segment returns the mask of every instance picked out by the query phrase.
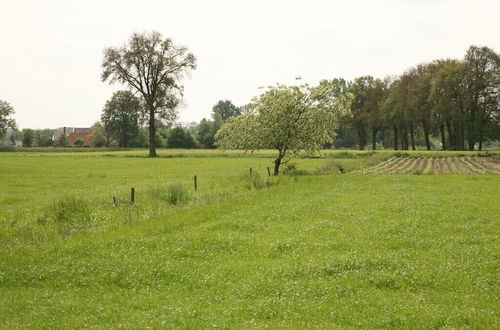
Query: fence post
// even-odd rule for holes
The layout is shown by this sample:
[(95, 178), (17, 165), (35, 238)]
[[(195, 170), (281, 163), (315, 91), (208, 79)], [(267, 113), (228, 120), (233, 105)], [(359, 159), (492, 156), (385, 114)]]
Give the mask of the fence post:
[(268, 176), (271, 176), (270, 167), (267, 167)]
[(198, 176), (194, 175), (194, 188), (196, 192), (197, 190), (198, 185), (197, 181), (197, 177)]
[(135, 201), (135, 188), (131, 188), (131, 198), (130, 196), (131, 203), (134, 203)]
[(252, 176), (252, 168), (249, 168), (249, 175)]

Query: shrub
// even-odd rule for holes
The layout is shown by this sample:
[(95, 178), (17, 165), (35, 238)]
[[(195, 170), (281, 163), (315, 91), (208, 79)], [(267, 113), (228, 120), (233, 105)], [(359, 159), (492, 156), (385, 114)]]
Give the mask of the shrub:
[(294, 163), (287, 163), (282, 172), (285, 175), (304, 175), (308, 174), (308, 172), (304, 170), (299, 170), (296, 164)]
[(183, 186), (180, 184), (172, 184), (168, 186), (167, 191), (167, 200), (170, 204), (174, 205), (178, 205), (185, 204), (191, 199), (191, 195), (189, 191)]
[(56, 223), (66, 223), (85, 222), (90, 218), (89, 214), (91, 209), (88, 202), (80, 198), (73, 196), (64, 196), (53, 203), (49, 210), (50, 213), (53, 217)]
[(271, 181), (262, 177), (257, 173), (253, 173), (252, 175), (246, 175), (241, 178), (246, 189), (261, 189), (269, 187), (275, 184)]

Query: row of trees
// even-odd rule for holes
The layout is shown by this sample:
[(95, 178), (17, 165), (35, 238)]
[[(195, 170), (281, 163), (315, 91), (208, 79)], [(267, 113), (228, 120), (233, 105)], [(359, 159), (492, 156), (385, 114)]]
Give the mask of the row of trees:
[[(287, 113), (292, 106), (288, 103), (278, 117), (269, 116), (274, 122), (260, 122), (255, 118), (266, 118), (265, 114), (282, 101), (285, 94), (289, 97), (303, 95), (292, 102), (313, 108), (339, 100), (350, 100), (346, 111), (339, 111), (343, 115), (334, 114), (335, 122), (330, 122), (329, 134), (332, 138), (324, 139), (323, 147), (353, 148), (365, 149), (370, 140), (372, 149), (382, 146), (397, 149), (415, 149), (420, 144), (429, 149), (436, 147), (443, 149), (474, 149), (476, 145), (481, 150), (485, 141), (500, 139), (500, 56), (490, 48), (471, 46), (462, 60), (438, 60), (412, 68), (400, 76), (381, 79), (365, 76), (349, 81), (342, 79), (325, 80), (311, 90), (309, 86), (296, 86), (290, 89), (284, 86), (273, 88), (243, 108), (236, 107), (229, 101), (221, 101), (214, 108), (211, 118), (185, 128), (172, 128), (176, 115), (176, 108), (181, 103), (183, 94), (182, 79), (192, 70), (196, 68), (196, 59), (185, 47), (173, 44), (170, 39), (165, 39), (157, 32), (141, 34), (134, 33), (124, 46), (106, 48), (102, 65), (102, 80), (111, 83), (117, 82), (127, 86), (129, 90), (116, 92), (106, 104), (100, 122), (93, 126), (95, 145), (116, 145), (122, 147), (149, 145), (149, 156), (155, 157), (157, 146), (196, 147), (212, 148), (216, 146), (216, 134), (221, 131), (230, 118), (236, 118), (234, 122), (263, 126), (270, 125), (278, 126), (289, 119)], [(0, 104), (0, 136), (4, 135), (7, 129), (13, 129), (12, 108), (4, 102)], [(312, 127), (324, 127), (323, 117), (319, 116), (316, 122), (307, 122)], [(274, 137), (262, 134), (268, 138), (267, 143), (260, 138), (258, 145), (272, 146)], [(319, 90), (329, 90), (330, 94), (320, 101), (317, 94)], [(221, 132), (219, 145), (224, 146), (227, 140)], [(311, 103), (301, 103), (304, 98), (310, 98)], [(240, 132), (252, 133), (241, 126)], [(258, 138), (252, 136), (254, 147)]]
[[(462, 60), (447, 59), (419, 65), (410, 69), (398, 77), (381, 80), (368, 76), (360, 77), (351, 82), (339, 80), (354, 96), (351, 108), (351, 117), (342, 118), (337, 147), (356, 147), (364, 150), (371, 137), (371, 149), (376, 149), (378, 143), (396, 149), (416, 149), (416, 144), (422, 144), (430, 151), (432, 138), (438, 139), (441, 149), (474, 150), (475, 146), (481, 151), (485, 141), (500, 139), (500, 56), (490, 48), (471, 46)], [(388, 137), (393, 140), (390, 144)]]
[[(149, 142), (149, 131), (140, 100), (131, 91), (122, 90), (114, 93), (104, 106), (100, 121), (95, 123), (92, 128), (92, 136), (93, 144), (98, 147), (104, 146), (113, 147), (147, 147)], [(210, 119), (203, 119), (198, 123), (193, 123), (183, 126), (172, 127), (173, 123), (165, 120), (156, 119), (155, 128), (155, 139), (156, 147), (181, 148), (215, 148), (215, 135), (219, 128), (232, 117), (242, 114), (242, 109), (235, 106), (230, 100), (220, 100), (212, 109), (212, 115)]]

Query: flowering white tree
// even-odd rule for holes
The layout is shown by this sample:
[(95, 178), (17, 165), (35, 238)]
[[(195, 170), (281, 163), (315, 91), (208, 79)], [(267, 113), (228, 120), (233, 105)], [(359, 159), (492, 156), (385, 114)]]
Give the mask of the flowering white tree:
[(280, 165), (287, 162), (292, 157), (302, 152), (310, 152), (319, 151), (325, 143), (333, 142), (335, 130), (338, 126), (340, 117), (348, 114), (352, 96), (334, 81), (323, 83), (316, 87), (311, 87), (307, 85), (295, 86), (286, 86), (280, 85), (271, 88), (251, 103), (250, 111), (242, 115), (234, 117), (220, 128), (216, 135), (216, 145), (226, 149), (232, 148), (250, 150), (269, 148), (275, 149), (278, 153), (274, 161), (274, 175), (278, 175)]

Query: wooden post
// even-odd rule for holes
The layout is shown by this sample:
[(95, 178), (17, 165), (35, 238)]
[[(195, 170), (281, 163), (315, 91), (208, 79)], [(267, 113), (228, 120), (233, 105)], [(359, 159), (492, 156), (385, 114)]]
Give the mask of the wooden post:
[(131, 203), (134, 203), (135, 199), (135, 188), (131, 188)]
[(268, 176), (271, 176), (270, 167), (267, 167)]
[(197, 181), (197, 177), (198, 176), (194, 175), (194, 188), (196, 192), (197, 190), (198, 185)]
[(249, 168), (249, 175), (252, 176), (252, 168)]
[(115, 204), (116, 206), (116, 197), (114, 196), (112, 196), (114, 206)]

